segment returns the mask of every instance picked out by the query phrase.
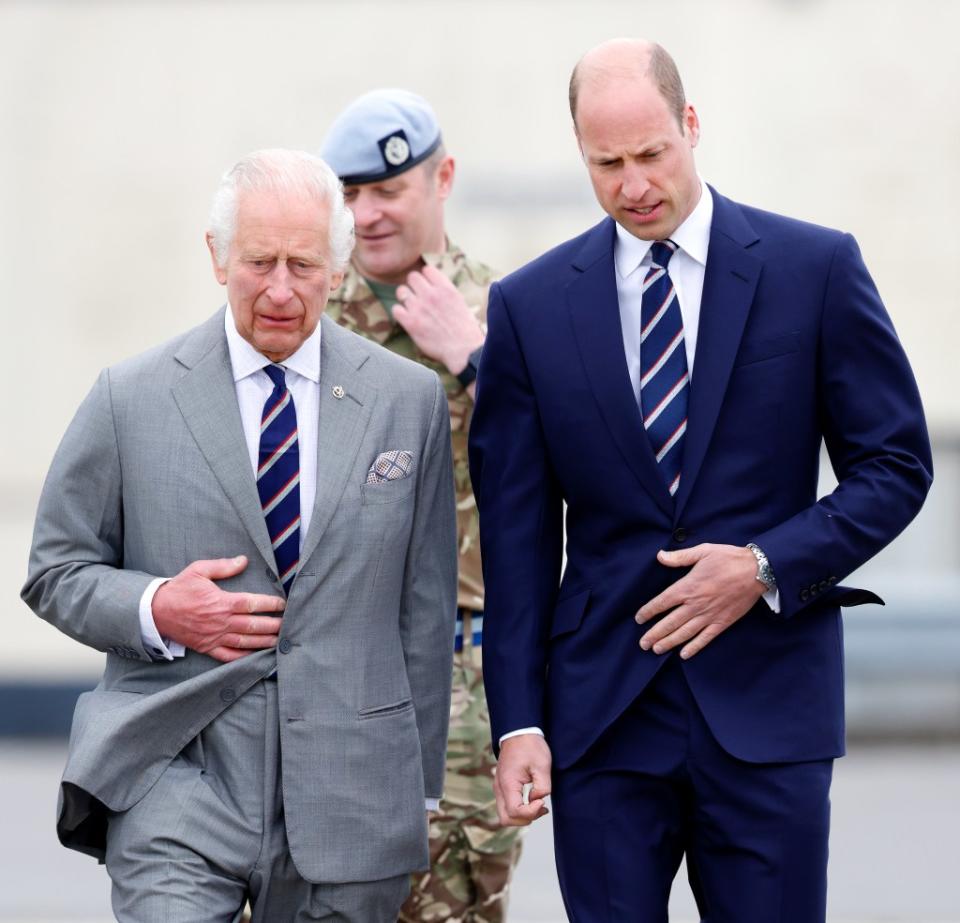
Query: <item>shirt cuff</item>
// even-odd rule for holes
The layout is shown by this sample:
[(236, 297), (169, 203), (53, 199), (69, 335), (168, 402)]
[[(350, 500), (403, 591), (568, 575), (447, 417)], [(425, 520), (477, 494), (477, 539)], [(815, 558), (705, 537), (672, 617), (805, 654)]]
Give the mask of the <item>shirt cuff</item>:
[(425, 809), (430, 812), (438, 812), (440, 799), (438, 798), (431, 798), (427, 797), (425, 800)]
[(768, 590), (762, 596), (763, 599), (774, 614), (779, 614), (781, 610), (779, 589), (775, 587), (774, 589)]
[(162, 639), (155, 625), (152, 610), (152, 601), (159, 587), (171, 578), (156, 578), (149, 583), (141, 597), (139, 605), (139, 618), (142, 642), (147, 652), (154, 658), (170, 661), (185, 656), (185, 647), (178, 642)]
[(542, 730), (538, 727), (528, 727), (515, 730), (502, 735), (499, 739), (499, 743), (502, 747), (504, 741), (510, 738), (526, 734), (535, 734), (543, 737), (545, 736)]

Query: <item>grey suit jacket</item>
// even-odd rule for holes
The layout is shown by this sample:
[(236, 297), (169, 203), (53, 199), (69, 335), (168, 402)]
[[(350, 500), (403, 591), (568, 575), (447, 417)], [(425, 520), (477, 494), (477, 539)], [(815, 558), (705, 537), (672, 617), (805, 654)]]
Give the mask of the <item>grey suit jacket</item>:
[[(104, 371), (78, 411), (55, 456), (40, 501), (24, 599), (41, 616), (69, 635), (108, 654), (103, 678), (77, 705), (62, 785), (58, 829), (62, 843), (103, 858), (106, 811), (125, 811), (145, 795), (174, 756), (229, 704), (276, 668), (279, 691), (286, 830), (294, 860), (304, 878), (314, 881), (373, 880), (428, 865), (424, 798), (441, 795), (448, 716), (456, 591), (455, 515), (447, 403), (437, 375), (323, 319), (316, 501), (277, 647), (225, 665), (190, 650), (181, 661), (156, 661), (143, 649), (138, 618), (138, 603), (151, 578), (174, 575), (193, 560), (247, 555), (246, 571), (221, 585), (223, 589), (282, 594), (241, 426), (221, 310), (204, 324), (165, 345)], [(413, 469), (407, 478), (367, 486), (365, 476), (378, 453), (395, 448), (413, 452)]]

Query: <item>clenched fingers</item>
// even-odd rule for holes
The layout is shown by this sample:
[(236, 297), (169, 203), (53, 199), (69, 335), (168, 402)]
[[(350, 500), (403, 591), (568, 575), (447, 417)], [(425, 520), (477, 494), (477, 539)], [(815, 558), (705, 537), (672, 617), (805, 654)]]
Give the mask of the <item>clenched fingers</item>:
[(532, 798), (525, 804), (523, 798), (522, 785), (509, 784), (506, 788), (495, 780), (494, 789), (499, 822), (503, 826), (526, 826), (549, 812), (543, 798)]

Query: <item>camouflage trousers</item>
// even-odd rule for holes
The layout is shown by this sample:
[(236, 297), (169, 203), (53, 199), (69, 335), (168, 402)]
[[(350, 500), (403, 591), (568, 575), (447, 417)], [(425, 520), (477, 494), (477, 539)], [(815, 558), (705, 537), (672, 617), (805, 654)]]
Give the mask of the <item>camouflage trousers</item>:
[(480, 664), (480, 650), (469, 645), (469, 630), (464, 630), (466, 641), (463, 651), (455, 653), (451, 712), (444, 793), (438, 813), (432, 815), (429, 827), (431, 870), (413, 876), (412, 891), (400, 914), (401, 923), (501, 923), (505, 920), (509, 882), (522, 850), (519, 829), (499, 827), (492, 786), (494, 760)]

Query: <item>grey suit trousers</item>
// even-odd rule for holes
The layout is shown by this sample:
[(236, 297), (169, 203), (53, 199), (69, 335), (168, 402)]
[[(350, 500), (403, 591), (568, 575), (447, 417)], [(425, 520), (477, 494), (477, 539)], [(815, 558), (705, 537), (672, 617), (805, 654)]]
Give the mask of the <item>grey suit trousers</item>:
[(145, 797), (128, 810), (110, 814), (105, 862), (113, 884), (111, 903), (120, 923), (232, 923), (240, 919), (246, 900), (251, 900), (254, 923), (290, 923), (294, 921), (336, 921), (350, 923), (393, 923), (410, 887), (408, 874), (377, 881), (321, 884), (306, 882), (295, 867), (287, 842), (283, 807), (277, 683), (272, 677), (257, 683), (201, 732), (169, 766)]

